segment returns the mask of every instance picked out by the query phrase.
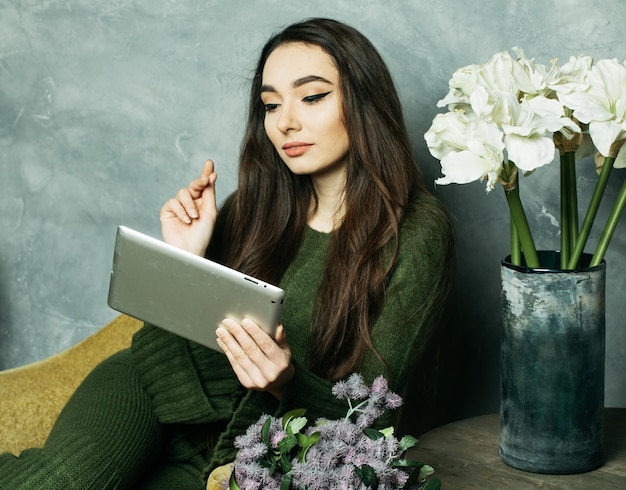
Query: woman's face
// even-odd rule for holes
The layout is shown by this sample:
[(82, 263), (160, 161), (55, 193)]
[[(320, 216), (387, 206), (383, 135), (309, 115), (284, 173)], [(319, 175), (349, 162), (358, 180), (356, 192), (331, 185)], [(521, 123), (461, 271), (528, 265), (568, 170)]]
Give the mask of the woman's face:
[(267, 109), (264, 122), (266, 133), (282, 159), (292, 172), (296, 174), (316, 176), (343, 174), (349, 146), (348, 137), (342, 115), (339, 75), (331, 57), (319, 47), (302, 43), (292, 43), (279, 46), (270, 55), (265, 64), (262, 76), (261, 100)]

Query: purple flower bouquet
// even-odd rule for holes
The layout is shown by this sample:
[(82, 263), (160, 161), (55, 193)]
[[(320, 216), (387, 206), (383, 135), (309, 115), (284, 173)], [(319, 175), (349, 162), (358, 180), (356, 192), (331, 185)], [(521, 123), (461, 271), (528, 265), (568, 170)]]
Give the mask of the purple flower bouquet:
[(238, 452), (229, 481), (222, 484), (226, 490), (282, 490), (375, 489), (437, 490), (442, 487), (438, 478), (430, 478), (434, 468), (420, 462), (403, 459), (404, 453), (418, 442), (414, 437), (405, 436), (398, 440), (393, 434), (393, 427), (381, 430), (372, 429), (373, 424), (387, 409), (396, 409), (402, 405), (402, 398), (389, 390), (386, 379), (381, 376), (375, 379), (370, 389), (359, 374), (353, 374), (346, 380), (338, 382), (332, 387), (335, 397), (347, 400), (348, 408), (345, 418), (338, 420), (318, 419), (314, 426), (308, 427), (304, 409), (291, 411), (280, 419), (264, 415), (234, 442)]

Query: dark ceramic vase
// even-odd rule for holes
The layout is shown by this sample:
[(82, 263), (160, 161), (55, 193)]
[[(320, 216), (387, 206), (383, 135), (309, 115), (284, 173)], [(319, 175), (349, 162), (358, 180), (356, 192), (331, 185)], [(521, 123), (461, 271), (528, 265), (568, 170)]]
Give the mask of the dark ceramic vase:
[[(603, 463), (605, 330), (605, 262), (596, 267), (570, 271), (558, 271), (559, 252), (539, 252), (540, 262), (546, 268), (534, 269), (510, 265), (508, 256), (501, 264), (502, 289), (501, 394), (500, 427), (500, 456), (505, 463), (515, 468), (536, 473), (561, 474), (581, 473), (595, 469)], [(591, 258), (586, 255), (581, 261), (584, 268)]]

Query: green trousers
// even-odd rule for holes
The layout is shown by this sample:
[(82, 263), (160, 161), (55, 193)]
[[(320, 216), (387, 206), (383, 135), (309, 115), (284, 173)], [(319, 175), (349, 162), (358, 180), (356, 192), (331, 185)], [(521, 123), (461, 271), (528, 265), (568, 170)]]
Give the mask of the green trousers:
[(9, 453), (0, 455), (0, 488), (10, 490), (34, 489), (65, 490), (143, 489), (147, 490), (184, 489), (202, 490), (206, 487), (202, 475), (210, 455), (208, 436), (212, 431), (211, 425), (161, 425), (153, 411), (151, 400), (144, 390), (128, 350), (116, 354), (98, 365), (74, 393), (60, 415), (43, 448), (26, 449), (17, 457)]

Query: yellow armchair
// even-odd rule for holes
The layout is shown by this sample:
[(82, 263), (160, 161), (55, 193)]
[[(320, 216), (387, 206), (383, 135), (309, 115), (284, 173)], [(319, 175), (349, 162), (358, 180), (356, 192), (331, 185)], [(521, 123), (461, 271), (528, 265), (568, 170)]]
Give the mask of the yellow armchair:
[(141, 321), (121, 315), (92, 335), (75, 345), (62, 352), (37, 362), (0, 372), (0, 419), (5, 427), (12, 427), (11, 431), (0, 431), (0, 452), (10, 452), (17, 455), (26, 448), (42, 446), (58, 415), (71, 395), (86, 376), (99, 362), (116, 352), (130, 346), (132, 336), (142, 325)]
[[(81, 382), (97, 364), (112, 354), (130, 346), (133, 334), (142, 326), (142, 322), (124, 315), (120, 315), (97, 332), (75, 345), (62, 352), (37, 362), (0, 372), (0, 419), (5, 427), (11, 427), (11, 431), (0, 431), (0, 453), (9, 452), (18, 455), (25, 449), (33, 447), (42, 447), (57, 417), (69, 398)], [(221, 489), (220, 482), (231, 474), (229, 464), (217, 469), (210, 475), (206, 490)]]

